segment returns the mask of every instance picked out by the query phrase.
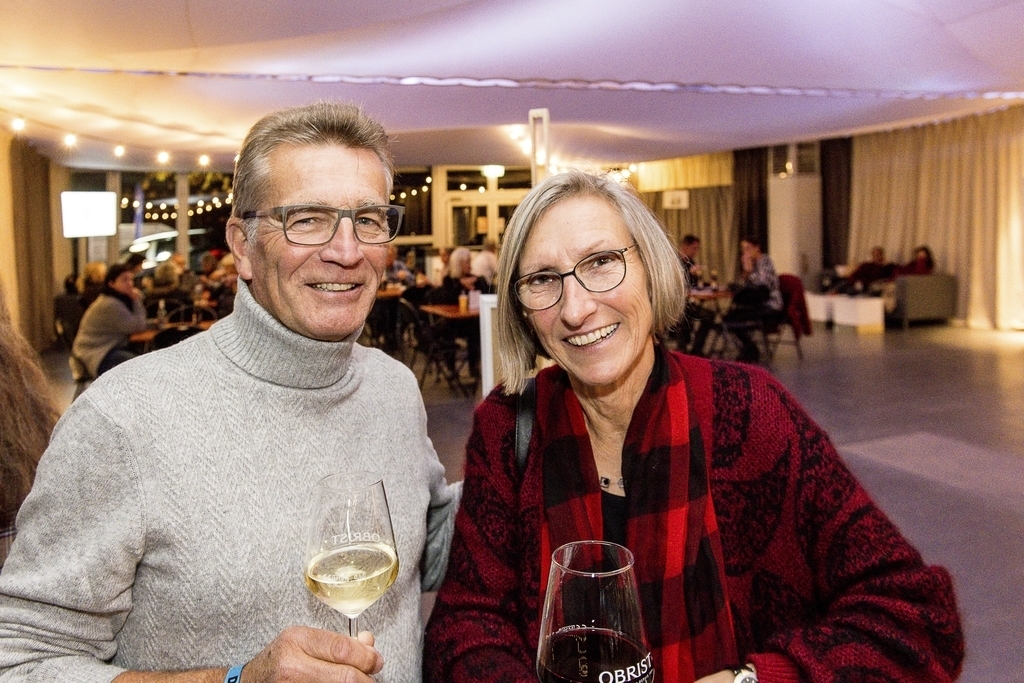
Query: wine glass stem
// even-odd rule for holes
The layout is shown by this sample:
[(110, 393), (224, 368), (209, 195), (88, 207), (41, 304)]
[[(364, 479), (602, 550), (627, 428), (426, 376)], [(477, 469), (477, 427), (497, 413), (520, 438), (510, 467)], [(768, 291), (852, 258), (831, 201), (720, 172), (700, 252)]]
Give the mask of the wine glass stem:
[(356, 638), (358, 636), (357, 617), (349, 617), (349, 633), (350, 637)]

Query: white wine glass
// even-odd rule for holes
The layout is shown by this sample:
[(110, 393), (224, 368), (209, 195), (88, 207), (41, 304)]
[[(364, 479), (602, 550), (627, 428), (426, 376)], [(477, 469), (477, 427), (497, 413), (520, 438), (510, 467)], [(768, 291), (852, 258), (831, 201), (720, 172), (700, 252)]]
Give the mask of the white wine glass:
[(542, 683), (651, 683), (654, 679), (654, 668), (644, 629), (631, 551), (619, 545), (601, 541), (578, 541), (561, 546), (553, 552), (541, 623), (537, 657), (537, 675)]
[(357, 636), (357, 617), (384, 594), (397, 578), (399, 567), (397, 551), (382, 476), (373, 472), (346, 472), (330, 475), (320, 480), (314, 487), (311, 518), (305, 557), (305, 584), (320, 601), (349, 618), (349, 636)]

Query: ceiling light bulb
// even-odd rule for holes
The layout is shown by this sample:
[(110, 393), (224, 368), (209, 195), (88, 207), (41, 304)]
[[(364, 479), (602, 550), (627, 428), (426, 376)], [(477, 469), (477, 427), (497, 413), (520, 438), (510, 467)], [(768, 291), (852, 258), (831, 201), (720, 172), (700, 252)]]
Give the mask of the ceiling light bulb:
[(484, 165), (481, 169), (481, 174), (488, 178), (499, 178), (504, 176), (505, 172), (504, 166), (498, 165)]
[(204, 167), (210, 165), (210, 156), (204, 154), (199, 157), (199, 164)]
[(160, 151), (157, 156), (157, 161), (162, 164), (165, 164), (169, 162), (170, 157), (169, 153), (165, 151)]
[(68, 133), (64, 138), (64, 142), (65, 146), (69, 147), (73, 147), (77, 142), (77, 137), (73, 134)]
[(13, 119), (11, 123), (11, 127), (15, 132), (19, 132), (24, 130), (26, 126), (26, 121), (22, 118), (18, 117)]
[(116, 157), (120, 157), (124, 156), (125, 152), (125, 147), (122, 145), (117, 145), (114, 149), (114, 153)]

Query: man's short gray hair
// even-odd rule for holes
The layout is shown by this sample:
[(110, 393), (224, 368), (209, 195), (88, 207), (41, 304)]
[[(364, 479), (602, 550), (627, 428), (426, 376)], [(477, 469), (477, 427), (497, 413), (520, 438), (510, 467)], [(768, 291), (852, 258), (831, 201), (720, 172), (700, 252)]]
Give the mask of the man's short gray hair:
[[(273, 151), (280, 145), (305, 146), (319, 146), (334, 145), (372, 151), (380, 160), (384, 168), (387, 194), (391, 193), (395, 172), (393, 159), (389, 146), (390, 140), (382, 125), (370, 118), (356, 105), (333, 102), (319, 102), (310, 105), (276, 111), (259, 120), (248, 132), (236, 162), (233, 184), (233, 215), (239, 218), (246, 212), (269, 208), (264, 206), (271, 189), (269, 160)], [(259, 221), (246, 221), (246, 235), (251, 239)]]
[(512, 289), (512, 284), (520, 276), (519, 261), (529, 235), (536, 223), (549, 208), (564, 200), (581, 197), (593, 197), (605, 200), (616, 210), (638, 247), (638, 252), (644, 267), (653, 317), (651, 333), (662, 336), (674, 325), (682, 314), (686, 295), (685, 277), (674, 248), (661, 224), (631, 187), (622, 185), (608, 175), (572, 170), (548, 178), (532, 189), (513, 214), (504, 235), (496, 276), (498, 298), (496, 335), (497, 375), (503, 383), (506, 395), (521, 392), (536, 365), (536, 356), (546, 354), (526, 318), (525, 312)]

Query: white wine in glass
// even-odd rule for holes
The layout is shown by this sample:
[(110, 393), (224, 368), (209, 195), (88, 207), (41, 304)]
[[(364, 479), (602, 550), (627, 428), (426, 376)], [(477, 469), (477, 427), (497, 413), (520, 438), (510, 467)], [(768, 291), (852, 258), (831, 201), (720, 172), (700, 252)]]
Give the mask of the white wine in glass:
[(357, 617), (384, 594), (398, 577), (399, 564), (392, 526), (381, 475), (371, 472), (348, 472), (328, 476), (318, 482), (314, 490), (312, 510), (305, 560), (305, 582), (310, 591), (320, 600), (349, 619), (349, 635), (355, 637), (358, 632), (356, 624)]

